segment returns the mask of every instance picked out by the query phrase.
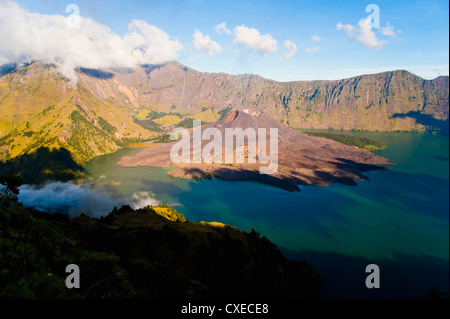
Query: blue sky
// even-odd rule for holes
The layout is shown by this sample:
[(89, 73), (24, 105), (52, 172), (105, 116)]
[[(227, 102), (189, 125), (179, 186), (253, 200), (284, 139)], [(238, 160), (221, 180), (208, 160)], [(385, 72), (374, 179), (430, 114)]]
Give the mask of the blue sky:
[[(176, 51), (178, 61), (196, 70), (211, 72), (224, 72), (233, 74), (252, 73), (279, 81), (335, 79), (402, 68), (428, 79), (448, 74), (449, 46), (449, 1), (308, 1), (280, 0), (276, 1), (220, 0), (208, 1), (192, 0), (110, 1), (94, 0), (84, 1), (18, 0), (18, 4), (27, 11), (55, 15), (69, 15), (65, 11), (66, 6), (71, 3), (78, 5), (81, 17), (90, 18), (109, 27), (113, 33), (123, 36), (129, 32), (128, 25), (133, 19), (142, 20), (157, 27), (182, 44), (184, 48)], [(365, 8), (370, 4), (376, 4), (379, 8), (380, 28), (371, 27), (366, 30), (357, 23), (369, 16)], [(225, 21), (227, 32), (216, 33), (214, 27)], [(202, 36), (196, 49), (193, 41), (197, 29)], [(286, 39), (290, 41), (290, 55), (279, 58), (289, 51), (284, 47)]]

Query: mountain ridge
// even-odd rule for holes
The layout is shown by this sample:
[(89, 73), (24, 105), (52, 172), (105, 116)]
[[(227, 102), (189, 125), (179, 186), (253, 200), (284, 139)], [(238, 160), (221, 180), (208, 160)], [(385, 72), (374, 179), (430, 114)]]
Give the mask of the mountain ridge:
[(252, 74), (232, 75), (225, 73), (209, 73), (197, 71), (175, 61), (160, 65), (145, 65), (132, 69), (118, 68), (107, 70), (77, 69), (78, 83), (75, 87), (60, 75), (55, 67), (38, 62), (21, 65), (4, 65), (0, 67), (0, 160), (6, 160), (29, 152), (41, 146), (67, 148), (80, 163), (99, 155), (113, 152), (131, 142), (137, 142), (154, 138), (159, 126), (176, 125), (177, 118), (162, 119), (156, 125), (149, 116), (153, 111), (163, 114), (178, 114), (179, 121), (194, 118), (213, 123), (229, 110), (241, 108), (256, 108), (292, 128), (382, 131), (436, 131), (448, 132), (449, 105), (448, 98), (448, 76), (442, 76), (432, 80), (425, 80), (407, 71), (400, 70), (360, 76), (334, 81), (302, 81), (278, 82)]
[[(444, 76), (431, 80), (425, 80), (407, 71), (399, 70), (367, 75), (332, 81), (303, 81), (277, 82), (254, 74), (232, 75), (224, 73), (208, 73), (196, 71), (177, 62), (171, 62), (158, 67), (148, 66), (133, 71), (133, 79), (127, 74), (114, 73), (120, 82), (135, 88), (140, 94), (134, 103), (149, 106), (158, 111), (187, 113), (196, 113), (201, 111), (204, 106), (216, 109), (247, 107), (260, 108), (279, 121), (283, 121), (291, 127), (313, 129), (327, 129), (397, 131), (427, 131), (425, 125), (418, 123), (416, 118), (410, 117), (399, 119), (398, 114), (406, 114), (410, 111), (419, 111), (444, 121), (448, 118), (448, 77)], [(86, 77), (81, 75), (80, 82), (86, 81)]]

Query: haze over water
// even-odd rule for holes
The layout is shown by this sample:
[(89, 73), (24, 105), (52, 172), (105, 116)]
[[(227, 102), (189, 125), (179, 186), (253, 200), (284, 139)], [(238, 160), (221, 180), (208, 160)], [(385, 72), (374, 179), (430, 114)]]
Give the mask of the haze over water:
[[(410, 133), (365, 133), (339, 132), (378, 139), (386, 143), (387, 148), (376, 153), (389, 159), (396, 164), (390, 170), (369, 172), (370, 181), (358, 182), (357, 186), (334, 184), (327, 187), (302, 186), (300, 193), (291, 193), (274, 187), (253, 182), (235, 182), (216, 179), (197, 181), (171, 177), (165, 173), (170, 169), (145, 167), (123, 168), (116, 164), (120, 157), (136, 153), (142, 149), (124, 149), (112, 154), (98, 157), (88, 163), (86, 181), (110, 185), (127, 198), (146, 192), (160, 203), (172, 206), (192, 221), (217, 221), (250, 231), (252, 227), (275, 243), (288, 258), (305, 259), (323, 276), (322, 298), (390, 297), (417, 298), (433, 286), (445, 291), (449, 291), (449, 196), (449, 138), (437, 135)], [(370, 290), (365, 287), (365, 266), (371, 263), (379, 264), (381, 273), (381, 289)]]

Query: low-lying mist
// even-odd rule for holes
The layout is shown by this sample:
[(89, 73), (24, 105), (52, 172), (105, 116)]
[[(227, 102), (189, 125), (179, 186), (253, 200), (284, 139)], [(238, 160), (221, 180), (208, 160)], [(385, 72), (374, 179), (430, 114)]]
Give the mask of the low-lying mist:
[(71, 218), (84, 214), (96, 218), (107, 215), (116, 207), (120, 207), (124, 205), (129, 205), (134, 209), (138, 209), (150, 205), (158, 205), (158, 201), (151, 197), (150, 193), (145, 191), (134, 193), (131, 198), (127, 198), (112, 188), (104, 185), (96, 185), (88, 183), (62, 182), (51, 182), (42, 186), (28, 185), (21, 185), (20, 190), (19, 199), (25, 207), (33, 208), (42, 212), (51, 213), (60, 213), (68, 215)]

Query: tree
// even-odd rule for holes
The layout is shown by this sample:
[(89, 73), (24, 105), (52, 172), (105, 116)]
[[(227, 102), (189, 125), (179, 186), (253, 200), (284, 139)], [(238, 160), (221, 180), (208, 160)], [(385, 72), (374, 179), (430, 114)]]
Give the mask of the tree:
[(20, 191), (19, 188), (21, 184), (22, 186), (22, 181), (21, 177), (17, 176), (0, 176), (0, 207), (9, 207), (18, 204), (18, 195)]
[(446, 296), (449, 295), (447, 294), (449, 293), (440, 291), (438, 288), (434, 287), (433, 287), (428, 291), (426, 291), (425, 295), (423, 295), (419, 296), (423, 299), (442, 299)]

